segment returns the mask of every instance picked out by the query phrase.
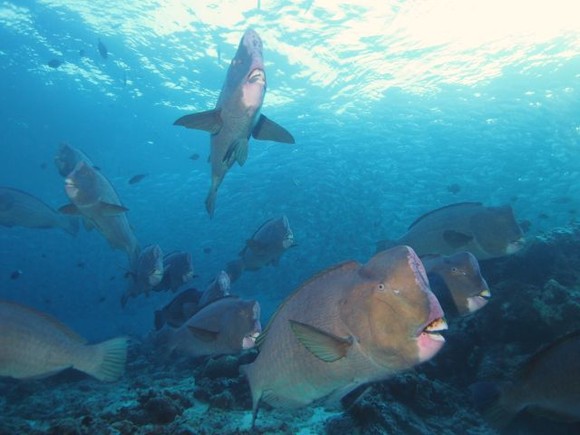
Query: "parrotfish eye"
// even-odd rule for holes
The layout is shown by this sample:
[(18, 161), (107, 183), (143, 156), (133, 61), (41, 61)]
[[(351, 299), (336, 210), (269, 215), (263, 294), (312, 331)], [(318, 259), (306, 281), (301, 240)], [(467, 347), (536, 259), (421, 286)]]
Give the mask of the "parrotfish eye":
[(384, 291), (385, 289), (385, 285), (383, 283), (379, 283), (377, 287), (378, 291)]

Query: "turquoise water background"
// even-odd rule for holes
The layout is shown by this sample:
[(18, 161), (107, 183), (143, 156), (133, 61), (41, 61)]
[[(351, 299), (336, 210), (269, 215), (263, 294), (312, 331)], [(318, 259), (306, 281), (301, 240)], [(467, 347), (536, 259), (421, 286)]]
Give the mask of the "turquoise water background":
[[(519, 220), (531, 221), (530, 236), (569, 223), (580, 214), (580, 31), (577, 24), (580, 8), (574, 1), (503, 2), (465, 0), (376, 2), (286, 1), (158, 1), (96, 2), (91, 1), (0, 1), (0, 184), (28, 191), (55, 207), (67, 203), (63, 182), (52, 162), (59, 143), (66, 142), (85, 151), (115, 186), (142, 246), (158, 242), (166, 253), (176, 249), (191, 251), (198, 278), (191, 284), (202, 289), (239, 251), (261, 222), (285, 212), (299, 244), (283, 256), (278, 266), (244, 274), (231, 291), (261, 301), (264, 321), (284, 297), (313, 274), (345, 259), (367, 260), (374, 253), (376, 240), (399, 236), (416, 217), (432, 209), (458, 201), (481, 201), (488, 205), (512, 204)], [(124, 310), (118, 301), (125, 289), (125, 254), (111, 250), (99, 233), (82, 231), (75, 239), (58, 230), (0, 228), (0, 298), (18, 301), (53, 314), (92, 341), (121, 333), (142, 336), (152, 328), (153, 311), (172, 299), (168, 292), (132, 300)], [(244, 167), (233, 166), (219, 190), (214, 220), (210, 220), (203, 204), (209, 185), (208, 134), (171, 125), (181, 115), (214, 107), (229, 64), (245, 29), (252, 26), (263, 38), (268, 88), (262, 112), (294, 133), (295, 146), (251, 140), (249, 157)], [(110, 50), (105, 60), (96, 49), (99, 38)], [(127, 181), (138, 172), (149, 176), (133, 186)], [(65, 62), (56, 69), (47, 65), (52, 58)], [(18, 280), (9, 278), (14, 269), (24, 272)], [(457, 194), (449, 191), (452, 184), (460, 185)]]

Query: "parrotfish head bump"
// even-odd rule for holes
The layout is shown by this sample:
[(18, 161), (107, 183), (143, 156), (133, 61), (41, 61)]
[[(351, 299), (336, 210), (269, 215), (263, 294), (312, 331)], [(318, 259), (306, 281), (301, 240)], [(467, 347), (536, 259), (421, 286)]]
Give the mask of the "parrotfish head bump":
[(406, 246), (399, 246), (380, 252), (361, 269), (361, 274), (368, 279), (372, 287), (368, 305), (371, 344), (367, 352), (375, 362), (393, 371), (405, 369), (428, 359), (437, 353), (444, 343), (444, 339), (438, 332), (447, 328), (442, 309), (434, 294), (430, 291), (424, 267), (412, 249)]

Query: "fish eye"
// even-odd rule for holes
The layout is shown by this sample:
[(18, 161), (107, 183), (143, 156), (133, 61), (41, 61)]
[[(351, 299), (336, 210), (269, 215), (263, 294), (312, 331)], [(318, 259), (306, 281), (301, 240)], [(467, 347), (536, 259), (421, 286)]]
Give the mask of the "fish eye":
[(380, 291), (384, 291), (385, 289), (385, 285), (383, 283), (379, 283), (377, 287), (378, 290)]

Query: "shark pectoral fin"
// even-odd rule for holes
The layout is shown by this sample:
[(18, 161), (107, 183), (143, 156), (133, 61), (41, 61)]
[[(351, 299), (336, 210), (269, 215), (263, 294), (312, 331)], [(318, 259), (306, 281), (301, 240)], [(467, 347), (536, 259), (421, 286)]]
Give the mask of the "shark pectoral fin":
[(186, 128), (202, 130), (214, 134), (218, 133), (222, 126), (222, 120), (220, 115), (221, 111), (217, 109), (201, 112), (183, 116), (174, 122), (174, 125), (178, 125), (186, 127)]
[(216, 341), (219, 334), (219, 332), (215, 331), (211, 331), (209, 330), (188, 325), (187, 327), (189, 332), (195, 337), (201, 341), (205, 342), (209, 342)]
[(260, 117), (252, 132), (253, 137), (258, 140), (269, 140), (277, 142), (293, 144), (295, 143), (293, 136), (284, 128), (261, 114)]
[(78, 215), (81, 213), (80, 212), (76, 205), (72, 204), (68, 204), (59, 208), (58, 211), (63, 214), (70, 215)]
[(242, 167), (247, 159), (248, 151), (248, 140), (235, 140), (235, 141), (231, 143), (223, 157), (222, 162), (226, 163), (229, 167), (235, 159)]
[(473, 240), (473, 236), (465, 233), (453, 230), (446, 230), (443, 234), (443, 238), (448, 245), (455, 249), (458, 249), (463, 247)]
[(103, 215), (108, 216), (113, 216), (121, 214), (126, 212), (129, 210), (125, 207), (120, 205), (103, 202), (99, 202), (99, 210)]
[(303, 345), (315, 356), (325, 362), (334, 362), (346, 356), (348, 349), (352, 346), (353, 342), (352, 337), (345, 338), (339, 337), (319, 329), (310, 325), (295, 321), (289, 320), (291, 329), (299, 341)]

